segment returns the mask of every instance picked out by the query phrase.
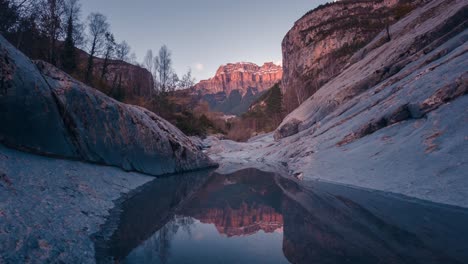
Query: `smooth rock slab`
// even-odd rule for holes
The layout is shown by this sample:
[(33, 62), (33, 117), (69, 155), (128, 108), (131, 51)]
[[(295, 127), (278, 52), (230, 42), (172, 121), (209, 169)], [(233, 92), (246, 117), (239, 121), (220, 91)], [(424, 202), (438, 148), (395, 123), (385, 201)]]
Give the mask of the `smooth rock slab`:
[(0, 142), (11, 147), (40, 154), (76, 159), (107, 165), (117, 166), (125, 170), (142, 172), (153, 175), (162, 175), (211, 167), (216, 166), (191, 140), (175, 127), (155, 114), (143, 108), (121, 103), (92, 88), (81, 83), (51, 65), (40, 61), (36, 62), (37, 66), (0, 36), (0, 68), (2, 72), (0, 82), (3, 92), (0, 97)]

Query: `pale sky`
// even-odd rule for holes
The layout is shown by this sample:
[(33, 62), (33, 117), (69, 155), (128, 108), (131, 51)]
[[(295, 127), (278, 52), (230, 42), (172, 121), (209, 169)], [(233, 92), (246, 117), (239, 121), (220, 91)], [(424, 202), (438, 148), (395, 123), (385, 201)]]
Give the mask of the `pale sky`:
[(327, 1), (324, 0), (187, 0), (81, 0), (82, 8), (82, 19), (86, 18), (90, 12), (99, 12), (106, 15), (117, 41), (126, 40), (136, 54), (139, 62), (143, 60), (147, 50), (152, 48), (154, 55), (164, 43), (172, 51), (173, 65), (178, 74), (182, 75), (190, 67), (197, 81), (211, 77), (220, 65), (232, 62), (246, 61), (261, 64), (268, 61), (278, 62), (282, 61), (281, 48), (281, 41), (296, 20), (303, 16), (306, 12)]

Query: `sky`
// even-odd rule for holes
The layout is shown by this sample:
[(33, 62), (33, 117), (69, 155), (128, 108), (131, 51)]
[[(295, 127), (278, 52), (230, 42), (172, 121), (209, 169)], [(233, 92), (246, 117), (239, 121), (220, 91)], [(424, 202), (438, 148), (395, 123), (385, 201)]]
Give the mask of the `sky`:
[(125, 40), (136, 54), (138, 62), (142, 62), (148, 49), (152, 49), (155, 55), (162, 45), (166, 44), (172, 53), (173, 67), (179, 75), (183, 75), (190, 68), (197, 81), (212, 77), (220, 65), (232, 62), (252, 62), (260, 65), (271, 61), (277, 63), (282, 61), (281, 44), (283, 38), (296, 21), (308, 11), (327, 1), (325, 0), (152, 0), (81, 0), (82, 8), (82, 16), (84, 20), (91, 12), (99, 12), (107, 16), (113, 34), (118, 42)]

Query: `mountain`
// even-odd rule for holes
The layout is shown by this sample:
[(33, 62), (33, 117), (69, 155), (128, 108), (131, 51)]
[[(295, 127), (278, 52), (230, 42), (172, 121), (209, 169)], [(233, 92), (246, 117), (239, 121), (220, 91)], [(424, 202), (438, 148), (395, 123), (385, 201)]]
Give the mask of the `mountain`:
[(282, 67), (270, 62), (260, 66), (253, 63), (248, 63), (243, 62), (239, 63), (230, 63), (219, 67), (214, 77), (201, 81), (193, 87), (194, 95), (201, 101), (207, 101), (212, 111), (219, 111), (228, 114), (234, 114), (238, 115), (246, 112), (251, 104), (266, 90), (270, 88), (276, 83), (280, 81), (282, 77)]
[[(468, 206), (467, 195), (468, 145), (468, 57), (467, 2), (462, 0), (433, 0), (416, 8), (407, 15), (380, 32), (366, 45), (351, 54), (346, 66), (286, 117), (274, 133), (252, 139), (247, 143), (219, 142), (211, 148), (212, 157), (223, 162), (220, 167), (226, 169), (242, 166), (268, 168), (277, 171), (283, 170), (304, 181), (305, 186), (317, 179), (402, 194), (421, 199), (460, 206)], [(292, 83), (302, 83), (305, 78), (306, 72), (289, 75), (291, 65), (298, 63), (293, 51), (285, 46), (285, 73)], [(349, 12), (348, 4), (338, 2), (327, 6), (339, 14)], [(311, 17), (324, 11), (323, 7), (306, 15)], [(314, 60), (313, 53), (303, 57), (303, 61)], [(376, 5), (383, 1), (365, 1)]]
[(421, 4), (422, 0), (388, 0), (382, 1), (355, 0), (351, 1), (339, 1), (323, 5), (306, 14), (295, 23), (282, 42), (283, 58), (283, 70), (282, 87), (285, 99), (286, 111), (291, 112), (328, 81), (339, 74), (345, 67), (351, 63), (349, 60), (353, 54), (371, 41), (374, 37), (388, 26)]
[(0, 71), (2, 75), (0, 84), (0, 143), (13, 148), (44, 155), (80, 160), (101, 164), (116, 166), (128, 171), (136, 171), (154, 175), (159, 175), (210, 167), (214, 164), (190, 139), (164, 119), (143, 108), (118, 102), (93, 88), (85, 85), (51, 65), (41, 61), (32, 61), (12, 46), (7, 40), (0, 36)]

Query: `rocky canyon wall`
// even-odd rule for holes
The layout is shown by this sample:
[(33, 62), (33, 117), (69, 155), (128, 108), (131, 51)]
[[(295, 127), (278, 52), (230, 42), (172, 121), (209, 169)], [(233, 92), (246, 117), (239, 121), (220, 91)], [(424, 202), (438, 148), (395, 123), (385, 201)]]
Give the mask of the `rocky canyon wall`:
[(349, 60), (354, 53), (368, 43), (380, 32), (395, 21), (423, 2), (422, 0), (409, 1), (405, 0), (380, 0), (368, 1), (359, 0), (355, 1), (342, 1), (326, 4), (311, 11), (298, 20), (282, 41), (283, 59), (283, 68), (282, 89), (284, 94), (286, 110), (290, 112), (312, 95), (324, 84), (343, 70), (350, 62)]

